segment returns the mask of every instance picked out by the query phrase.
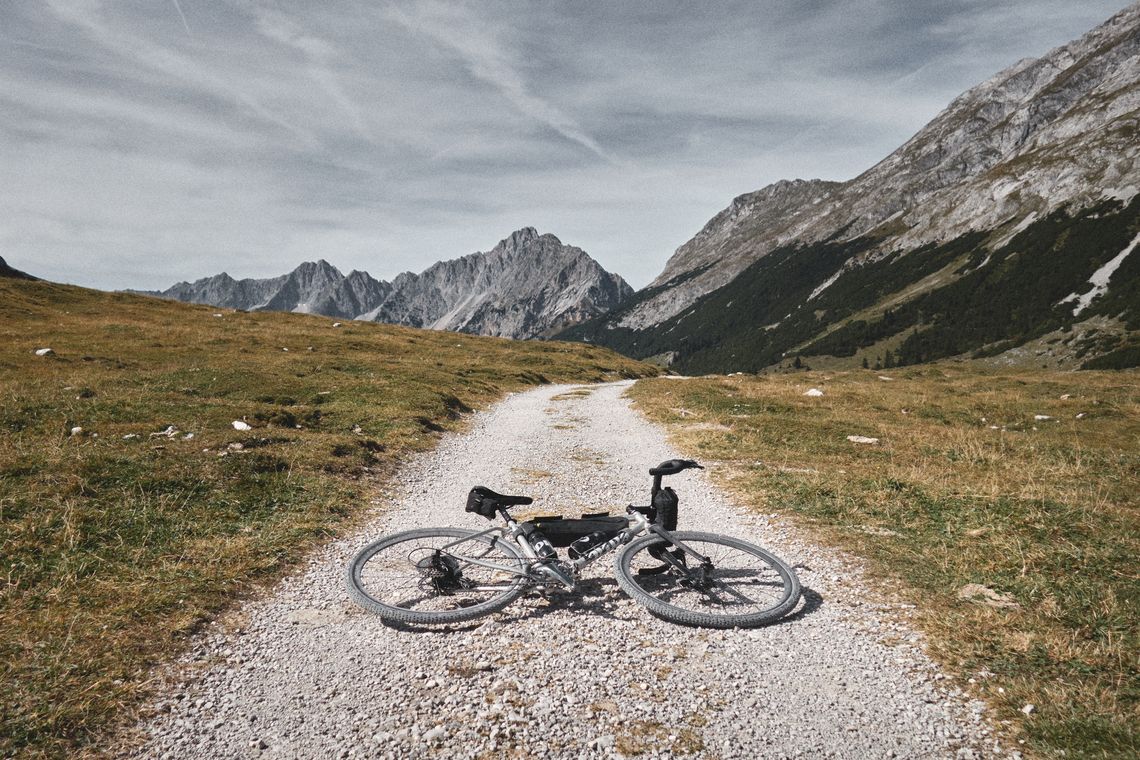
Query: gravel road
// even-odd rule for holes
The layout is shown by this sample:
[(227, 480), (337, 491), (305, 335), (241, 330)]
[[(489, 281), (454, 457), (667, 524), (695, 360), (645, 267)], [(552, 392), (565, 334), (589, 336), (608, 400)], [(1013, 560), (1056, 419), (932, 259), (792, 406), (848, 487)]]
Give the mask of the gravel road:
[(463, 511), (467, 489), (478, 483), (502, 492), (531, 494), (542, 512), (571, 515), (648, 501), (649, 466), (678, 455), (660, 429), (633, 412), (623, 394), (629, 382), (596, 386), (549, 386), (513, 396), (475, 417), (467, 433), (445, 436), (436, 450), (405, 466), (389, 493), (376, 500), (376, 518), (364, 530), (315, 554), (308, 566), (279, 585), (270, 598), (246, 604), (232, 624), (204, 634), (142, 730), (146, 741), (129, 756), (174, 758), (519, 757), (595, 758), (615, 757), (788, 758), (979, 757), (1002, 753), (983, 721), (983, 706), (967, 700), (919, 650), (920, 637), (904, 623), (905, 610), (862, 589), (858, 570), (830, 551), (805, 542), (771, 515), (747, 514), (696, 470), (669, 479), (681, 498), (680, 528), (726, 533), (766, 546), (798, 568), (806, 596), (797, 611), (780, 624), (746, 631), (688, 629), (657, 620), (619, 591), (608, 557), (592, 566), (576, 593), (530, 594), (490, 618), (442, 630), (399, 630), (351, 604), (344, 588), (344, 567), (352, 554), (370, 540), (395, 530), (442, 525), (482, 528), (486, 521)]

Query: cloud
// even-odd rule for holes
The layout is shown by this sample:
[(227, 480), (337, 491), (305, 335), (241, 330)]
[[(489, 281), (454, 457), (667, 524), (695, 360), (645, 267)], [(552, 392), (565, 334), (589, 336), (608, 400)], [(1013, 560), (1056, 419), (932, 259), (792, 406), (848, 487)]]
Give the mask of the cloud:
[(411, 31), (426, 36), (458, 56), (472, 75), (493, 87), (522, 114), (548, 127), (567, 139), (580, 145), (607, 162), (616, 163), (615, 159), (571, 118), (554, 104), (532, 93), (521, 76), (510, 52), (501, 42), (498, 36), (485, 26), (480, 19), (460, 6), (425, 1), (412, 4), (409, 10), (394, 6), (389, 9), (389, 17)]
[(325, 93), (341, 110), (357, 133), (363, 137), (371, 139), (370, 130), (354, 99), (350, 97), (341, 83), (333, 65), (338, 53), (333, 45), (308, 32), (300, 25), (282, 13), (258, 6), (255, 11), (258, 30), (268, 38), (291, 47), (301, 52), (307, 60), (309, 76), (322, 88)]
[(318, 144), (313, 134), (299, 127), (264, 105), (235, 84), (232, 77), (217, 76), (210, 71), (206, 62), (188, 57), (168, 45), (155, 44), (146, 37), (124, 30), (123, 25), (112, 26), (103, 19), (102, 4), (96, 1), (48, 0), (47, 5), (59, 19), (80, 28), (88, 37), (119, 57), (136, 62), (150, 71), (173, 78), (188, 86), (228, 99), (265, 121), (287, 131), (311, 148), (317, 148)]
[(790, 177), (850, 178), (887, 155), (963, 90), (1026, 55), (1039, 55), (1107, 18), (1120, 0), (963, 0), (950, 4), (873, 0), (735, 0), (699, 5), (673, 0), (644, 3), (539, 3), (505, 0), (460, 4), (222, 0), (208, 4), (53, 0), (49, 3), (0, 3), (0, 159), (6, 191), (0, 195), (0, 254), (13, 266), (48, 278), (107, 288), (156, 288), (226, 270), (236, 276), (274, 276), (316, 257), (386, 278), (493, 245), (516, 228), (531, 224), (585, 250), (638, 286), (656, 277), (668, 256), (736, 195)]

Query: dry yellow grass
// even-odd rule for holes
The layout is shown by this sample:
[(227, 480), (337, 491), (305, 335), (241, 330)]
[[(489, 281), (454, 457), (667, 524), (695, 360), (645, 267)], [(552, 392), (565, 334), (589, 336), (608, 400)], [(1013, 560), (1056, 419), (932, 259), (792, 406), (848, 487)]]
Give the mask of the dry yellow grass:
[[(1140, 723), (1140, 564), (1140, 510), (1140, 387), (1137, 372), (1003, 373), (970, 365), (937, 365), (888, 371), (888, 381), (869, 371), (642, 381), (631, 392), (645, 413), (669, 425), (678, 444), (698, 459), (718, 460), (719, 476), (759, 510), (784, 512), (819, 536), (866, 559), (871, 572), (918, 605), (917, 620), (927, 634), (931, 650), (993, 705), (1015, 739), (1040, 756), (1135, 757)], [(958, 589), (975, 582), (1012, 596), (1020, 607), (1001, 610), (957, 599)], [(880, 439), (875, 445), (851, 443), (848, 434)], [(824, 390), (822, 398), (803, 395), (811, 386)], [(1034, 703), (1037, 712), (1027, 717), (1019, 708)]]
[[(584, 382), (655, 374), (656, 369), (590, 346), (550, 342), (521, 342), (352, 322), (335, 329), (331, 318), (273, 313), (244, 313), (43, 283), (0, 280), (0, 559), (0, 756), (68, 756), (111, 731), (147, 691), (150, 668), (180, 650), (190, 633), (256, 583), (271, 581), (315, 545), (354, 521), (370, 496), (408, 453), (432, 447), (440, 431), (460, 425), (462, 415), (513, 389), (549, 381)], [(245, 420), (251, 430), (234, 430), (234, 420)], [(37, 357), (33, 351), (46, 346), (55, 354)]]

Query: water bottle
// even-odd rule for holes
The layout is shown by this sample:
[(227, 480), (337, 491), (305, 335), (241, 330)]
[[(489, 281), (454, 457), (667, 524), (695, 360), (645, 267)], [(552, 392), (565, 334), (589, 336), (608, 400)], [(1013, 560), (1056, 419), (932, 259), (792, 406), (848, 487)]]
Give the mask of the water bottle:
[(607, 538), (606, 534), (600, 531), (595, 531), (574, 541), (570, 546), (568, 552), (572, 559), (577, 559), (583, 556), (593, 548), (604, 542)]
[(528, 537), (529, 541), (537, 556), (542, 559), (552, 559), (557, 557), (557, 551), (548, 539), (535, 529)]

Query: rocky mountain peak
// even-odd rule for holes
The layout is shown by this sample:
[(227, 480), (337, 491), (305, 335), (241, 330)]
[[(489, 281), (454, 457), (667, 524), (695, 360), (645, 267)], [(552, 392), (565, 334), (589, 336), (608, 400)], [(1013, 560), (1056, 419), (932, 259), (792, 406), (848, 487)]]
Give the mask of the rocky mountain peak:
[(658, 292), (623, 314), (618, 326), (641, 330), (680, 313), (702, 295), (725, 285), (750, 265), (782, 245), (869, 236), (882, 241), (877, 254), (926, 244), (968, 232), (1027, 223), (1069, 203), (1084, 207), (1105, 196), (1127, 201), (1137, 193), (1140, 110), (1140, 4), (1134, 4), (1087, 34), (1036, 59), (1024, 59), (964, 93), (897, 150), (859, 176), (847, 182), (784, 180), (737, 198), (673, 255), (660, 276), (651, 284)]
[(533, 227), (524, 227), (514, 232), (507, 238), (501, 241), (496, 247), (511, 250), (517, 250), (525, 247), (540, 237), (538, 231)]
[(159, 295), (180, 300), (240, 308), (291, 311), (517, 338), (540, 337), (593, 317), (618, 305), (632, 294), (632, 288), (618, 276), (607, 272), (582, 249), (565, 245), (556, 237), (526, 226), (500, 241), (493, 249), (435, 264), (419, 274), (403, 272), (390, 283), (372, 278), (367, 272), (355, 270), (346, 276), (325, 260), (303, 263), (288, 274), (272, 279), (235, 281), (224, 274), (190, 283), (181, 283)]
[[(1083, 36), (1036, 59), (1022, 60), (960, 95), (902, 146), (849, 182), (781, 181), (735, 199), (677, 251), (653, 284), (612, 315), (568, 333), (638, 356), (669, 356), (687, 373), (765, 368), (793, 355), (855, 358), (911, 363), (961, 355), (993, 356), (1043, 339), (1029, 356), (1069, 351), (1077, 358), (1101, 351), (1102, 366), (1130, 366), (1140, 354), (1136, 293), (1140, 186), (1140, 4), (1134, 4)], [(1077, 318), (1102, 320), (1083, 332), (1072, 322)]]
[(541, 337), (609, 310), (632, 294), (632, 289), (619, 276), (608, 273), (581, 249), (563, 244), (555, 235), (541, 234), (533, 227), (524, 227), (498, 243), (492, 250), (434, 264), (418, 276), (405, 272), (394, 280), (394, 293), (368, 317), (380, 321), (508, 337)]

